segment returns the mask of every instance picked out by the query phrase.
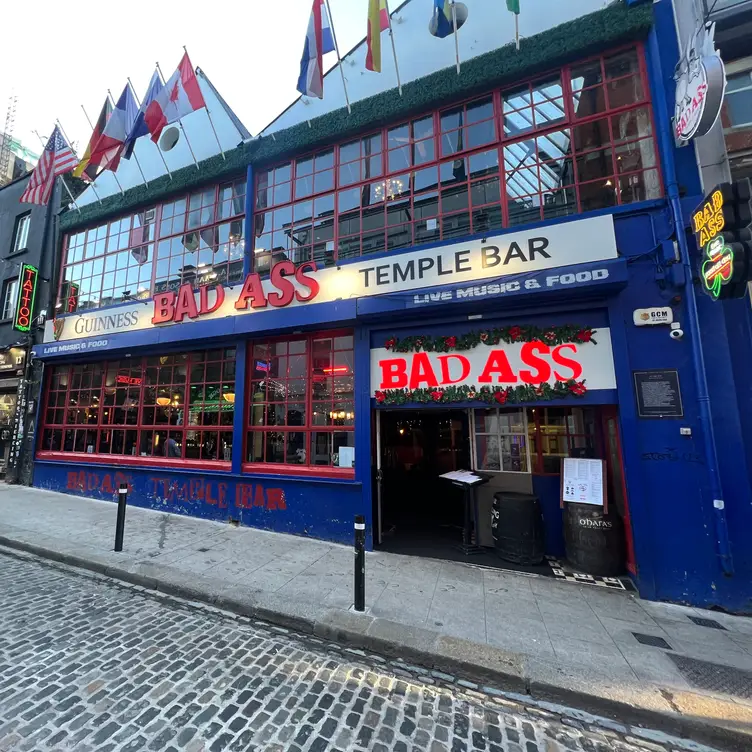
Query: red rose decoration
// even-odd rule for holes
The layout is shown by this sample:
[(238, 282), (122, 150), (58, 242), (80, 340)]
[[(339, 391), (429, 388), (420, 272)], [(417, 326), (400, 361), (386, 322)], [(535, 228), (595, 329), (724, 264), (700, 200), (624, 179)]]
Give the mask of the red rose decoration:
[(452, 336), (445, 338), (445, 343), (448, 348), (455, 348), (456, 346), (457, 340), (455, 336)]
[(586, 385), (585, 387), (584, 381), (575, 382), (570, 386), (571, 393), (577, 396), (581, 396), (585, 394), (587, 390)]
[(581, 330), (577, 333), (575, 338), (579, 341), (584, 343), (592, 340), (592, 330)]
[(495, 400), (500, 404), (505, 404), (507, 400), (507, 395), (506, 391), (497, 391), (494, 395)]
[(396, 338), (392, 337), (385, 342), (385, 348), (387, 349), (391, 349), (394, 347), (396, 343)]
[(436, 390), (438, 391), (433, 391), (431, 394), (432, 399), (437, 402), (441, 401), (443, 394), (443, 392)]
[(551, 343), (555, 342), (557, 336), (555, 331), (549, 330), (544, 334), (544, 338), (547, 342)]
[(477, 394), (473, 391), (469, 391), (467, 394), (468, 399), (473, 400), (471, 399), (475, 399), (476, 395)]
[(513, 326), (508, 330), (508, 334), (510, 338), (513, 342), (518, 340), (521, 337), (522, 331), (521, 327), (517, 326)]
[(487, 332), (482, 332), (480, 335), (480, 340), (485, 343), (488, 339), (488, 335), (489, 336)]
[(375, 394), (375, 398), (377, 402), (378, 403), (382, 403), (384, 402), (386, 398), (386, 394), (382, 391), (376, 391)]
[(415, 348), (418, 349), (422, 346), (423, 342), (422, 338), (417, 338), (415, 341)]

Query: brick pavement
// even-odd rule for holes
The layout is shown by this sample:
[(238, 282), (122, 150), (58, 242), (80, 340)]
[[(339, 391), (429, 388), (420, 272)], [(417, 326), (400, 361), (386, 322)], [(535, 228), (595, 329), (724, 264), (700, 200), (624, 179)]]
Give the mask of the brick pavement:
[(21, 554), (0, 556), (0, 749), (4, 752), (50, 750), (87, 752), (184, 751), (313, 752), (359, 750), (406, 752), (469, 752), (476, 749), (491, 752), (652, 752), (705, 749), (700, 746), (573, 712), (540, 709), (441, 675), (312, 638), (292, 635), (281, 629), (93, 575)]

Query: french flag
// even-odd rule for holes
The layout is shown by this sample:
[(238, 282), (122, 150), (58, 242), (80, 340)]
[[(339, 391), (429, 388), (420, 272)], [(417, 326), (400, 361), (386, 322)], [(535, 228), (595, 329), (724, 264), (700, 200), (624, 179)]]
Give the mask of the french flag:
[(312, 12), (309, 20), (301, 63), (301, 70), (297, 85), (297, 89), (302, 95), (323, 98), (323, 55), (335, 50), (333, 31), (325, 7), (325, 0), (313, 0)]
[(145, 113), (144, 120), (153, 141), (157, 142), (164, 127), (169, 124), (177, 121), (188, 114), (206, 106), (196, 75), (186, 51), (176, 71), (149, 105)]

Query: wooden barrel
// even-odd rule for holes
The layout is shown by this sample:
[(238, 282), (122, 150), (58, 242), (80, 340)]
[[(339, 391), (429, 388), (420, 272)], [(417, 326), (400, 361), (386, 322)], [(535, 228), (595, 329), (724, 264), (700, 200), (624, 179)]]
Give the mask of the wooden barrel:
[(564, 512), (564, 533), (567, 558), (574, 568), (588, 574), (600, 576), (617, 576), (624, 573), (625, 549), (623, 523), (616, 511), (603, 515), (603, 507), (566, 502)]
[(497, 554), (502, 559), (519, 564), (528, 565), (540, 563), (544, 557), (544, 546), (543, 523), (540, 501), (536, 495), (507, 492), (496, 492), (494, 496), (492, 511), (492, 533)]

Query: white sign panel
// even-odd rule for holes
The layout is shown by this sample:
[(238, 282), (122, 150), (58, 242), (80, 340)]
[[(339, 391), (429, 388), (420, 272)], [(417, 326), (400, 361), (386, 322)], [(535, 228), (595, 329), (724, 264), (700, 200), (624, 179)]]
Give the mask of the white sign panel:
[(633, 322), (635, 326), (645, 326), (665, 324), (667, 325), (673, 323), (673, 309), (670, 307), (653, 307), (655, 308), (636, 309), (633, 313)]
[(570, 343), (550, 346), (540, 342), (503, 344), (492, 346), (480, 345), (470, 350), (445, 353), (401, 353), (381, 348), (371, 350), (371, 394), (389, 389), (441, 388), (452, 385), (468, 385), (478, 387), (554, 384), (558, 381), (584, 380), (587, 390), (616, 389), (616, 383), (610, 334), (609, 328), (598, 328), (596, 335), (597, 343)]
[[(198, 317), (183, 317), (182, 322), (211, 320), (290, 307), (408, 291), (600, 261), (618, 258), (612, 215), (604, 215), (524, 231), (512, 232), (471, 241), (359, 261), (339, 266), (316, 269), (310, 264), (301, 274), (280, 279), (273, 270), (270, 278), (258, 281), (259, 288), (263, 288), (263, 299), (241, 307), (237, 305), (243, 287), (223, 288), (224, 298), (218, 305), (216, 290), (194, 293)], [(86, 311), (49, 321), (45, 325), (45, 343), (142, 330), (156, 325), (165, 326), (178, 322), (173, 320), (154, 323), (153, 319), (158, 312), (159, 295), (154, 299), (111, 308)], [(296, 295), (285, 296), (284, 285), (295, 291)]]
[(571, 458), (564, 458), (562, 476), (562, 501), (602, 506), (604, 505), (604, 491), (603, 460)]

